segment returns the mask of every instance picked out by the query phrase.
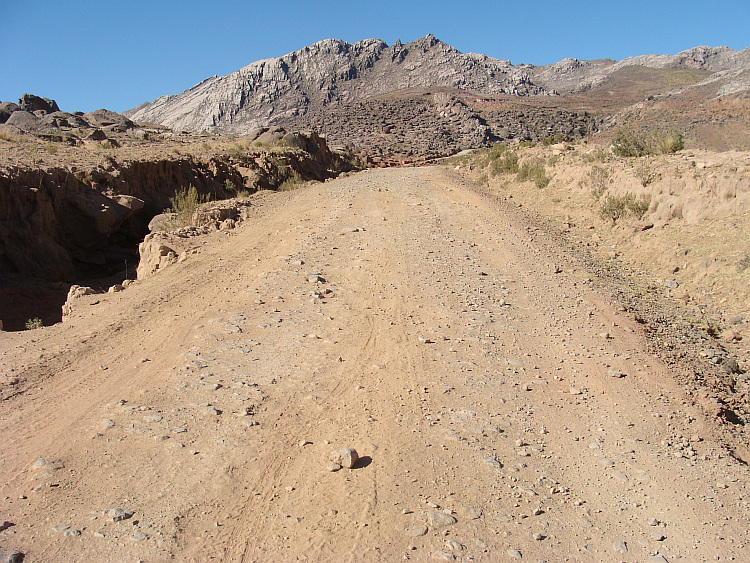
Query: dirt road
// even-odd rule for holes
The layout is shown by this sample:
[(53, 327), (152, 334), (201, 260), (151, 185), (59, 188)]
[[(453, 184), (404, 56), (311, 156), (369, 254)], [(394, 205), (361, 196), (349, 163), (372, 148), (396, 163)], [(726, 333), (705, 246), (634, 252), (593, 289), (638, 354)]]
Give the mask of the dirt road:
[[(361, 561), (430, 560), (663, 561), (744, 560), (748, 557), (748, 469), (717, 446), (713, 425), (688, 400), (667, 367), (648, 353), (639, 325), (588, 283), (589, 275), (550, 240), (526, 227), (517, 209), (478, 193), (438, 168), (376, 170), (287, 193), (258, 197), (253, 216), (234, 231), (195, 238), (196, 250), (187, 259), (118, 293), (82, 297), (65, 324), (23, 333), (0, 333), (0, 367), (5, 375), (0, 406), (2, 551), (21, 550), (29, 561)], [(350, 445), (362, 456), (355, 469), (327, 470), (329, 452)]]

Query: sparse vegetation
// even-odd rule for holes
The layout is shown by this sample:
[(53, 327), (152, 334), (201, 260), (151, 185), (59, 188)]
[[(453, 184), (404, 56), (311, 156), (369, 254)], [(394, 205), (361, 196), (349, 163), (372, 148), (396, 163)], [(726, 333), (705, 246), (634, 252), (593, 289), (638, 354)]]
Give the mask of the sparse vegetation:
[(608, 195), (601, 204), (600, 211), (600, 216), (604, 219), (608, 219), (614, 221), (626, 216), (632, 216), (639, 219), (643, 217), (648, 210), (650, 205), (650, 200), (646, 197), (637, 198), (634, 194), (628, 194), (621, 196)]
[(603, 167), (595, 166), (588, 172), (587, 178), (591, 186), (591, 194), (595, 201), (598, 201), (607, 189), (609, 182), (609, 177), (610, 173), (608, 169)]
[(15, 139), (14, 135), (9, 131), (4, 129), (0, 131), (0, 140), (9, 141), (14, 141)]
[(488, 156), (490, 171), (490, 175), (495, 176), (501, 174), (508, 174), (517, 173), (519, 169), (518, 162), (518, 158), (515, 152), (509, 150), (507, 146), (497, 143), (488, 151)]
[(231, 180), (227, 179), (225, 183), (225, 191), (230, 194), (235, 198), (246, 198), (250, 196), (250, 193), (245, 189), (238, 186), (233, 182)]
[(208, 194), (200, 195), (194, 186), (190, 185), (187, 189), (183, 188), (176, 193), (174, 197), (170, 198), (171, 206), (167, 211), (175, 214), (170, 226), (179, 227), (189, 224), (192, 219), (194, 213), (200, 204), (208, 202), (210, 198)]
[(625, 157), (640, 157), (651, 155), (672, 154), (684, 148), (684, 139), (682, 134), (678, 132), (673, 132), (667, 133), (659, 131), (648, 135), (632, 131), (620, 131), (614, 138), (612, 142), (612, 151), (616, 156)]
[(100, 143), (101, 147), (105, 149), (110, 149), (114, 148), (114, 146), (112, 142), (108, 140), (105, 140)]
[(648, 160), (645, 160), (636, 165), (635, 170), (635, 176), (640, 182), (643, 187), (648, 186), (654, 179), (654, 175)]
[(561, 133), (557, 133), (546, 138), (542, 140), (542, 145), (547, 146), (560, 143), (566, 141), (566, 136)]
[(598, 146), (592, 151), (588, 153), (584, 153), (581, 158), (584, 163), (602, 162), (603, 163), (607, 162), (611, 159), (612, 155), (611, 151), (607, 147)]
[(750, 255), (746, 252), (743, 257), (739, 260), (737, 265), (737, 269), (739, 272), (743, 272), (745, 270), (749, 267), (750, 267)]
[(547, 176), (543, 159), (537, 158), (529, 158), (521, 164), (518, 170), (517, 179), (519, 182), (528, 181), (534, 181), (535, 186), (538, 188), (543, 188), (547, 186), (551, 180), (551, 177)]
[(37, 329), (43, 327), (43, 322), (41, 318), (37, 317), (36, 317), (32, 319), (28, 319), (25, 324), (25, 328), (28, 330), (32, 330)]
[(305, 181), (302, 177), (295, 169), (289, 168), (286, 179), (278, 186), (278, 191), (287, 191), (292, 190), (296, 188), (305, 183)]
[(45, 149), (47, 153), (51, 155), (55, 155), (57, 152), (57, 147), (54, 145), (47, 145), (47, 147)]

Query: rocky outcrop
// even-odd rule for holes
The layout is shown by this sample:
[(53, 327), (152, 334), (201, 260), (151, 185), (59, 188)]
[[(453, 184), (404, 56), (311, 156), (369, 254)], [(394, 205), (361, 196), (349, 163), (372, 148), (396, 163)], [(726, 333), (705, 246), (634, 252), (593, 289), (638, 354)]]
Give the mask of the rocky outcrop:
[(472, 53), (464, 54), (430, 35), (406, 44), (398, 42), (391, 46), (378, 39), (367, 39), (351, 44), (339, 40), (327, 39), (281, 57), (258, 61), (226, 76), (214, 76), (179, 94), (162, 97), (124, 113), (131, 119), (159, 123), (175, 129), (194, 131), (213, 131), (246, 134), (257, 128), (283, 124), (301, 127), (301, 118), (337, 113), (336, 108), (351, 107), (372, 97), (408, 89), (450, 89), (490, 96), (508, 95), (513, 96), (550, 95), (586, 90), (601, 84), (606, 77), (620, 69), (630, 66), (644, 66), (656, 68), (696, 68), (718, 73), (738, 72), (750, 67), (750, 49), (737, 51), (724, 47), (698, 47), (673, 55), (647, 55), (628, 58), (619, 62), (612, 60), (584, 61), (568, 58), (552, 65), (538, 66), (510, 62)]
[(369, 39), (350, 44), (340, 40), (326, 39), (282, 57), (255, 62), (229, 75), (209, 78), (181, 94), (163, 97), (124, 113), (133, 120), (159, 123), (175, 129), (195, 131), (208, 130), (245, 134), (259, 127), (273, 125), (332, 105), (351, 103), (372, 96), (410, 88), (443, 87), (497, 94), (529, 95), (547, 93), (545, 89), (534, 84), (529, 79), (527, 68), (513, 66), (508, 62), (481, 55), (462, 53), (429, 35), (414, 42), (389, 46), (381, 40)]
[(15, 274), (55, 281), (107, 275), (120, 271), (126, 264), (135, 265), (138, 260), (136, 246), (148, 232), (149, 221), (171, 205), (171, 199), (181, 190), (193, 185), (199, 194), (214, 199), (232, 198), (240, 188), (251, 193), (259, 189), (274, 189), (289, 179), (323, 180), (351, 167), (341, 156), (330, 151), (324, 139), (315, 134), (281, 132), (283, 146), (273, 147), (273, 151), (261, 148), (214, 155), (204, 160), (185, 155), (153, 160), (140, 159), (120, 162), (113, 158), (94, 168), (57, 167), (44, 169), (30, 166), (0, 168), (0, 267), (0, 274)]
[(79, 112), (73, 114), (61, 111), (54, 100), (25, 93), (19, 100), (18, 105), (8, 101), (0, 103), (0, 124), (4, 129), (16, 132), (30, 134), (49, 141), (67, 142), (75, 144), (82, 140), (102, 141), (112, 138), (114, 134), (121, 133), (137, 128), (136, 124), (123, 115), (103, 109), (84, 114)]

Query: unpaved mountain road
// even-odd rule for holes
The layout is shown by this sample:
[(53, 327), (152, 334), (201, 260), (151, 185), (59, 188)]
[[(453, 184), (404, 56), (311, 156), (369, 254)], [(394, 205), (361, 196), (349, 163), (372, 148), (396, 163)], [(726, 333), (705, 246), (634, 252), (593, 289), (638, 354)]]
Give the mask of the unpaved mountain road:
[[(516, 209), (470, 189), (439, 168), (372, 170), (287, 193), (258, 198), (252, 216), (233, 231), (195, 238), (196, 250), (187, 259), (118, 293), (81, 297), (66, 323), (34, 331), (0, 334), (0, 369), (19, 381), (3, 387), (0, 471), (1, 551), (20, 550), (29, 561), (394, 561), (398, 560), (661, 561), (748, 560), (748, 469), (720, 448), (713, 422), (692, 405), (668, 368), (649, 353), (640, 326), (588, 282), (589, 275), (543, 234), (530, 234)], [(363, 457), (353, 470), (327, 471), (329, 452), (350, 445)]]

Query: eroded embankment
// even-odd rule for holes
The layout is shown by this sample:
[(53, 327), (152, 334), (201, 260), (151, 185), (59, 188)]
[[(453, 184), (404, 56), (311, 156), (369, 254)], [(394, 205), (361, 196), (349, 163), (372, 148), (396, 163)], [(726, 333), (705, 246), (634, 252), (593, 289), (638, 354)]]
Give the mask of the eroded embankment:
[(120, 161), (114, 157), (107, 158), (106, 163), (88, 167), (67, 165), (36, 168), (31, 165), (8, 166), (0, 170), (0, 269), (0, 317), (6, 330), (20, 330), (27, 319), (38, 317), (46, 324), (60, 320), (60, 308), (70, 283), (115, 276), (123, 279), (134, 274), (139, 259), (137, 245), (149, 231), (149, 220), (171, 206), (171, 198), (191, 185), (205, 199), (226, 199), (243, 191), (249, 193), (262, 189), (276, 189), (286, 182), (327, 179), (350, 167), (343, 157), (331, 152), (323, 139), (314, 134), (301, 137), (300, 147), (248, 148), (201, 157), (177, 154), (152, 160), (141, 158)]

